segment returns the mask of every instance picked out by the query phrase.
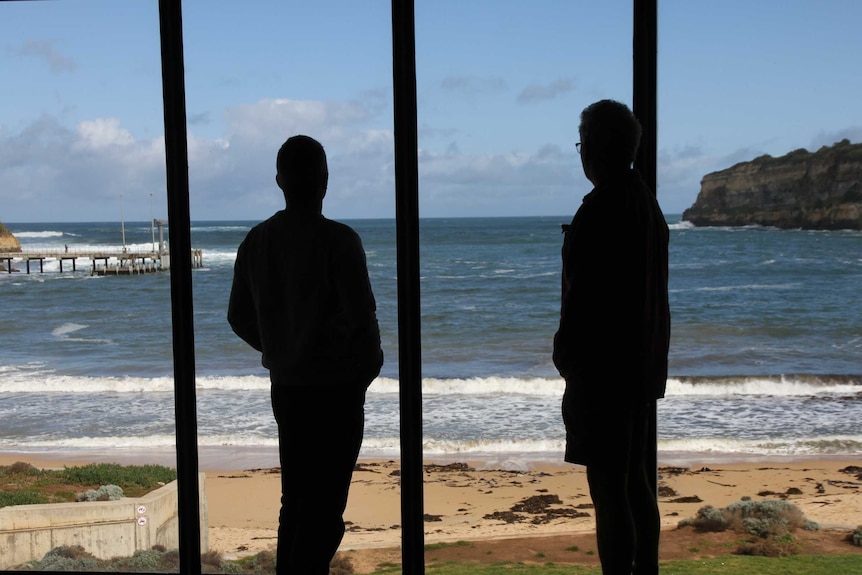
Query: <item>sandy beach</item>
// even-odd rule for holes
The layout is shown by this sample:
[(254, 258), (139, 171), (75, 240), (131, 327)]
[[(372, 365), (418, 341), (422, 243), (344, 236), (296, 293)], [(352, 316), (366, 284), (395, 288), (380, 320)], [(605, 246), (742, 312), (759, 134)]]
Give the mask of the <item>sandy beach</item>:
[[(567, 537), (589, 542), (594, 533), (594, 520), (584, 467), (564, 464), (538, 463), (512, 470), (486, 463), (466, 462), (424, 464), (425, 543), (469, 541), (486, 542)], [(862, 469), (855, 460), (840, 459), (772, 460), (757, 461), (659, 466), (659, 500), (664, 542), (673, 539), (679, 520), (693, 517), (702, 506), (724, 507), (744, 497), (755, 499), (781, 498), (798, 506), (806, 518), (819, 524), (822, 532), (847, 533), (862, 523)], [(210, 548), (232, 558), (274, 548), (280, 492), (278, 467), (231, 469), (205, 469)], [(355, 471), (345, 519), (348, 528), (340, 549), (354, 556), (358, 574), (371, 569), (384, 557), (397, 560), (400, 543), (400, 466), (397, 460), (361, 460)], [(23, 459), (24, 455), (0, 456), (2, 466), (22, 459), (41, 467), (80, 465), (83, 461)], [(389, 549), (375, 554), (363, 569), (362, 551)], [(860, 548), (847, 544), (846, 553), (858, 552)]]
[[(594, 532), (594, 520), (583, 466), (543, 464), (525, 470), (483, 469), (480, 464), (464, 463), (426, 464), (423, 484), (426, 543)], [(660, 468), (660, 508), (663, 530), (674, 529), (681, 519), (691, 517), (704, 505), (723, 507), (746, 496), (753, 499), (782, 498), (798, 506), (807, 518), (826, 528), (853, 529), (862, 522), (862, 468), (853, 468), (859, 462), (836, 460), (809, 460)], [(273, 469), (206, 472), (211, 547), (227, 553), (265, 549), (274, 542), (279, 496), (279, 470)], [(348, 525), (341, 549), (400, 546), (400, 510), (399, 465), (397, 461), (362, 461), (356, 468), (345, 518)]]

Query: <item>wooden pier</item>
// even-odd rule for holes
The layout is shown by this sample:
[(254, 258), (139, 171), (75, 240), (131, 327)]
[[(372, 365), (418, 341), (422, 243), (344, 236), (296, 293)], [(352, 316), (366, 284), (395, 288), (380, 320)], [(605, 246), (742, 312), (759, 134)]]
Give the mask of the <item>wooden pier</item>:
[[(63, 248), (55, 250), (25, 250), (18, 252), (0, 252), (0, 261), (5, 261), (6, 272), (21, 271), (12, 267), (14, 261), (24, 265), (27, 274), (31, 274), (31, 262), (38, 262), (38, 271), (44, 274), (44, 261), (55, 260), (59, 262), (59, 272), (64, 273), (64, 264), (71, 262), (71, 271), (76, 272), (78, 259), (90, 259), (89, 274), (94, 275), (134, 275), (160, 272), (170, 270), (170, 253), (163, 251), (127, 251), (91, 250), (81, 251)], [(202, 250), (194, 249), (191, 252), (192, 268), (200, 268), (203, 264)]]

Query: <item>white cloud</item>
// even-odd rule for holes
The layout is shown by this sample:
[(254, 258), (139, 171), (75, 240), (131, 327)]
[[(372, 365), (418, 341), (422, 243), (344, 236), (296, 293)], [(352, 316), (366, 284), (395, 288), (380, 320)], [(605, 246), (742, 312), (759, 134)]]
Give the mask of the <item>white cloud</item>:
[(473, 95), (495, 93), (499, 93), (507, 90), (507, 83), (502, 77), (496, 76), (483, 77), (482, 76), (448, 76), (442, 79), (440, 85), (444, 90), (463, 93), (469, 95)]
[(52, 41), (48, 40), (32, 40), (27, 41), (19, 47), (11, 48), (7, 48), (7, 53), (23, 56), (34, 57), (42, 60), (47, 63), (50, 69), (55, 72), (74, 71), (77, 67), (77, 63), (73, 60), (59, 53), (55, 48)]
[(529, 103), (537, 101), (551, 100), (561, 95), (572, 91), (575, 87), (575, 81), (571, 78), (563, 78), (544, 85), (540, 85), (536, 84), (530, 85), (523, 89), (517, 97), (517, 101), (523, 103)]
[(77, 131), (80, 139), (75, 144), (76, 147), (83, 147), (93, 149), (102, 149), (114, 147), (125, 147), (134, 144), (134, 139), (131, 133), (127, 130), (120, 128), (120, 123), (118, 119), (114, 118), (108, 118), (104, 119), (98, 119), (91, 121), (84, 121), (78, 124)]
[[(190, 200), (192, 219), (263, 219), (284, 205), (274, 181), (276, 152), (286, 138), (300, 132), (319, 139), (327, 150), (330, 167), (330, 188), (323, 207), (327, 215), (336, 218), (395, 216), (394, 140), (391, 129), (361, 103), (299, 101), (279, 99), (243, 105), (225, 111), (227, 130), (217, 138), (203, 138), (190, 131), (188, 136)], [(49, 115), (36, 120), (20, 132), (0, 131), (0, 221), (111, 220), (117, 218), (120, 195), (124, 197), (127, 220), (149, 218), (149, 194), (153, 193), (161, 205), (156, 217), (166, 216), (164, 138), (138, 138), (116, 118), (98, 118), (82, 121), (72, 130)], [(563, 215), (573, 213), (589, 188), (575, 153), (551, 144), (520, 153), (463, 153), (456, 144), (442, 150), (421, 150), (418, 157), (421, 216), (494, 215)], [(702, 175), (727, 166), (731, 158), (707, 155), (698, 146), (662, 151), (659, 162), (659, 199), (667, 212), (680, 212), (694, 202)], [(750, 159), (750, 149), (738, 152)]]

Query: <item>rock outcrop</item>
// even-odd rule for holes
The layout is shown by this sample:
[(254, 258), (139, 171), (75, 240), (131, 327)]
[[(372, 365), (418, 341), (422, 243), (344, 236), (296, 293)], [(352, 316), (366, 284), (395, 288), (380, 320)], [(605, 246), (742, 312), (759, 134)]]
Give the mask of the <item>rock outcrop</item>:
[(830, 147), (825, 146), (813, 153), (800, 149), (778, 158), (765, 155), (751, 161), (739, 163), (727, 169), (708, 174), (702, 179), (700, 192), (693, 205), (682, 213), (682, 219), (698, 226), (740, 226), (757, 224), (785, 229), (862, 229), (862, 144), (852, 144), (846, 139)]
[(21, 252), (21, 245), (17, 238), (0, 222), (0, 253), (16, 252), (15, 253)]

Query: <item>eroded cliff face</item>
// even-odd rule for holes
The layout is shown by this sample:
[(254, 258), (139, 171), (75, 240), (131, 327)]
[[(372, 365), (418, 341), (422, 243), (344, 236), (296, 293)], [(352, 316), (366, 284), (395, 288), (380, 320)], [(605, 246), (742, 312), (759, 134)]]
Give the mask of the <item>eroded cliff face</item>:
[(20, 243), (4, 225), (0, 222), (0, 252), (21, 252), (21, 248)]
[(739, 226), (756, 224), (787, 229), (862, 229), (862, 144), (852, 144), (846, 139), (830, 147), (825, 146), (813, 153), (800, 149), (781, 157), (762, 156), (751, 161), (737, 164), (728, 169), (708, 174), (702, 179), (700, 192), (694, 204), (683, 212), (682, 219), (698, 226)]

